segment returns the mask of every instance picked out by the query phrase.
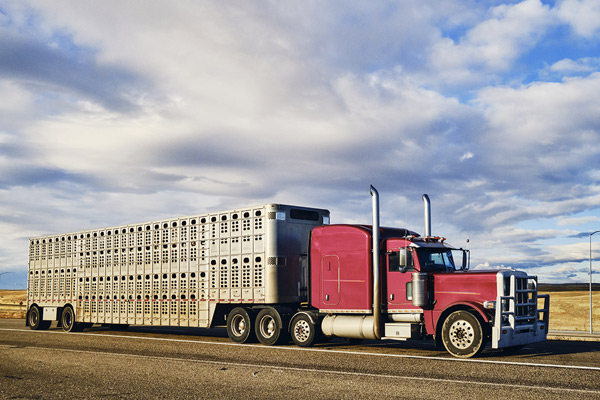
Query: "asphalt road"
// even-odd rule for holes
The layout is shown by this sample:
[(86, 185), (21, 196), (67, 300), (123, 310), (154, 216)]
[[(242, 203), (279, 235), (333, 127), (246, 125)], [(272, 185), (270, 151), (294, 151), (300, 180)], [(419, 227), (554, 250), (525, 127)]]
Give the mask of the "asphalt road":
[(224, 329), (173, 329), (133, 327), (123, 332), (114, 332), (102, 327), (94, 327), (82, 333), (65, 333), (55, 328), (45, 331), (32, 331), (24, 326), (24, 320), (0, 320), (0, 399), (138, 398), (142, 399), (251, 398), (337, 398), (368, 399), (391, 398), (424, 399), (440, 398), (567, 399), (600, 399), (600, 342), (551, 341), (528, 346), (515, 355), (510, 356), (488, 349), (478, 358), (467, 360), (455, 359), (427, 342), (365, 342), (360, 345), (349, 345), (339, 339), (307, 349), (290, 345), (275, 347), (235, 344), (228, 339)]

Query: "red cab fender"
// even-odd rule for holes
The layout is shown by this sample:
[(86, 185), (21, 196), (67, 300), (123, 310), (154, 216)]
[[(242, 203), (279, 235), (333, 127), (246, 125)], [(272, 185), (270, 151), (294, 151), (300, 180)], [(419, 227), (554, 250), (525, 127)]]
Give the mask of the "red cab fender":
[(453, 312), (459, 310), (468, 310), (474, 312), (480, 316), (485, 323), (489, 323), (491, 321), (492, 317), (490, 310), (486, 310), (481, 303), (466, 301), (459, 301), (449, 305), (443, 310), (432, 310), (432, 318), (430, 319), (426, 318), (426, 328), (428, 333), (433, 334), (437, 337), (439, 337), (444, 320)]

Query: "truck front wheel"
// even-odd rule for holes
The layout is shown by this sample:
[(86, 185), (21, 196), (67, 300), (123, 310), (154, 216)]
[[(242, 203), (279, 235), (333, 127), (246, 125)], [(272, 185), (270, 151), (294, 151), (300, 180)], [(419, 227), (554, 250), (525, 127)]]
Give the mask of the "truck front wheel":
[(475, 315), (468, 311), (461, 310), (452, 312), (444, 322), (442, 328), (442, 337), (443, 343), (447, 351), (454, 356), (460, 358), (470, 358), (480, 353), (485, 345), (484, 336), (481, 320)]

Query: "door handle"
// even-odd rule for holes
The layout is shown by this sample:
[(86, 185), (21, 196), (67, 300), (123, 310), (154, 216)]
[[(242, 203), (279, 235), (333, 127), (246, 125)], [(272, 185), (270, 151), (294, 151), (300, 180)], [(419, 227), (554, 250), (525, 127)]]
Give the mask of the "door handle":
[(393, 301), (395, 297), (393, 293), (389, 295), (390, 300), (392, 300)]

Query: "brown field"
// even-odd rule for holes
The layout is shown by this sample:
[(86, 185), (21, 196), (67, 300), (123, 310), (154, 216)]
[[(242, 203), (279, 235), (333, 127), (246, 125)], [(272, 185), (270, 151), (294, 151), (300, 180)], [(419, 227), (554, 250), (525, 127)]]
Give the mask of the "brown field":
[(27, 293), (25, 290), (0, 290), (0, 318), (25, 318), (26, 311), (26, 307)]
[[(550, 330), (557, 330), (584, 331), (589, 331), (589, 291), (544, 291), (550, 294)], [(25, 318), (26, 308), (26, 291), (22, 290), (0, 290), (0, 318)], [(600, 332), (600, 292), (596, 291), (593, 294), (593, 306), (594, 312), (593, 316), (594, 332)], [(23, 305), (19, 305), (22, 301)]]
[[(550, 294), (550, 314), (549, 329), (554, 330), (585, 331), (589, 332), (589, 291), (561, 291), (553, 292), (547, 291), (546, 293)], [(594, 332), (600, 332), (600, 292), (594, 291), (592, 295), (593, 303), (593, 327)]]

